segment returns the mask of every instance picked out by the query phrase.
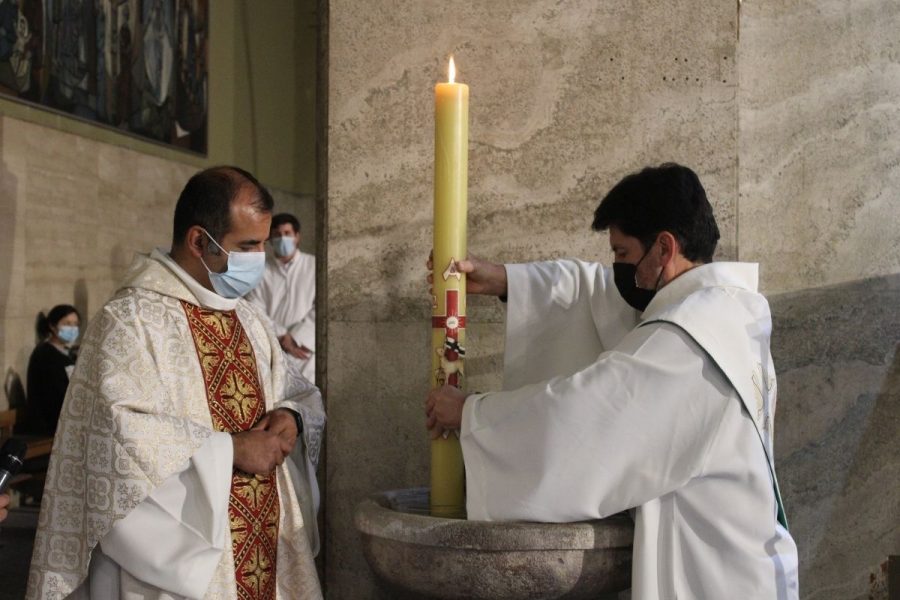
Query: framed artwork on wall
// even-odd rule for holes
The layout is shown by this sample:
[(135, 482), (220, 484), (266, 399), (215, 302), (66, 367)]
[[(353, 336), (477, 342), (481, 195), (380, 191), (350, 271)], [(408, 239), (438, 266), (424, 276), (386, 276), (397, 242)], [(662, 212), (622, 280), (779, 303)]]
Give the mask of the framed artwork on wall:
[(207, 152), (208, 78), (208, 0), (0, 0), (0, 95), (70, 115), (160, 143), (202, 154)]

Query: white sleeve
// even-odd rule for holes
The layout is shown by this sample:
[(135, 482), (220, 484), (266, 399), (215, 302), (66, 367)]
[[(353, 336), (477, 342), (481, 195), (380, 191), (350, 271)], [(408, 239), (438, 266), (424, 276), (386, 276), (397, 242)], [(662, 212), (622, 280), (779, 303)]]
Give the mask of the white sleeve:
[(315, 349), (315, 327), (316, 315), (314, 303), (313, 306), (307, 314), (299, 321), (290, 326), (289, 331), (292, 337), (297, 344), (304, 346), (313, 352)]
[(569, 375), (592, 363), (600, 353), (615, 346), (637, 323), (637, 312), (626, 304), (615, 287), (611, 271), (601, 265), (572, 260), (506, 265), (508, 284), (508, 299), (504, 373), (504, 389), (513, 389), (561, 375)]
[(607, 352), (588, 367), (572, 375), (513, 390), (469, 397), (464, 406), (461, 439), (466, 469), (468, 518), (494, 520), (519, 519), (562, 522), (604, 517), (641, 504), (675, 489), (699, 472), (724, 411), (730, 388), (721, 373), (708, 367), (701, 349), (681, 329), (668, 325), (642, 327), (627, 338), (617, 351)]
[(320, 502), (320, 494), (316, 473), (323, 441), (326, 418), (324, 407), (319, 389), (301, 375), (297, 361), (286, 360), (284, 399), (276, 403), (272, 409), (287, 408), (299, 414), (303, 425), (303, 429), (285, 465), (291, 474), (291, 479), (295, 484), (294, 489), (303, 513), (304, 528), (309, 536), (311, 549), (314, 555), (318, 553), (320, 545), (317, 518)]
[(318, 467), (319, 457), (323, 440), (326, 416), (321, 394), (318, 388), (301, 374), (299, 361), (285, 360), (285, 386), (283, 392), (283, 398), (274, 404), (273, 409), (286, 408), (299, 414), (303, 424), (302, 441), (313, 473)]
[(315, 308), (316, 286), (315, 274), (316, 268), (316, 262), (314, 257), (301, 252), (297, 259), (299, 263), (294, 267), (291, 291), (293, 295), (292, 304), (294, 312), (286, 325), (292, 337), (297, 344), (304, 346), (311, 350), (315, 350), (315, 329), (316, 313)]
[(267, 280), (270, 276), (271, 271), (268, 264), (267, 265), (263, 281), (243, 297), (250, 303), (260, 309), (260, 313), (264, 315), (271, 325), (277, 337), (280, 338), (288, 332), (287, 328), (280, 323), (276, 322), (269, 312), (270, 308), (272, 294)]
[(184, 470), (170, 476), (124, 518), (118, 521), (100, 541), (102, 552), (134, 577), (148, 584), (186, 598), (203, 598), (224, 550), (230, 542), (230, 527), (228, 509), (233, 466), (233, 444), (230, 434), (218, 432), (212, 434), (192, 457)]

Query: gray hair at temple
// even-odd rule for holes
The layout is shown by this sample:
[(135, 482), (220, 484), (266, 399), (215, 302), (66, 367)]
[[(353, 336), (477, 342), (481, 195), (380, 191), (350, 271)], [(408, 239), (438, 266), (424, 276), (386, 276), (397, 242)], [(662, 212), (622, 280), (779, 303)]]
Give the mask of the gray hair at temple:
[(182, 244), (189, 229), (194, 226), (202, 226), (215, 240), (220, 240), (231, 229), (231, 203), (245, 186), (250, 186), (256, 191), (254, 205), (260, 212), (271, 213), (274, 206), (273, 198), (267, 189), (250, 173), (238, 167), (232, 166), (216, 166), (201, 171), (191, 177), (180, 194), (175, 210), (173, 232), (173, 247)]

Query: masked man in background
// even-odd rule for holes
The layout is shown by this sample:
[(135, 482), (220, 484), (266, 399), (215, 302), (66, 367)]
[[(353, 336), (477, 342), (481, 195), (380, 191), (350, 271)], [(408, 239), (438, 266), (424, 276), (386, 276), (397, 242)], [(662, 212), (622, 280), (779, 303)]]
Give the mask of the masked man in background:
[(269, 240), (274, 253), (266, 262), (265, 274), (260, 285), (247, 295), (247, 299), (261, 308), (271, 319), (280, 344), (290, 360), (297, 361), (303, 375), (310, 381), (315, 381), (315, 328), (316, 264), (314, 256), (300, 251), (301, 225), (296, 217), (286, 212), (273, 216)]

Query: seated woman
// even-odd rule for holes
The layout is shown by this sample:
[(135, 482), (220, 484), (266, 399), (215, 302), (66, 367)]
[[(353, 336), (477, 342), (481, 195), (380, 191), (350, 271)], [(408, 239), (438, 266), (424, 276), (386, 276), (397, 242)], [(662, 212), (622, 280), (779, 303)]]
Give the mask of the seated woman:
[(38, 314), (37, 327), (38, 336), (43, 340), (34, 350), (29, 361), (27, 376), (26, 432), (33, 435), (51, 435), (55, 433), (70, 375), (74, 369), (75, 359), (71, 352), (71, 348), (79, 336), (80, 315), (74, 306), (67, 305), (56, 305), (46, 316), (42, 313)]

